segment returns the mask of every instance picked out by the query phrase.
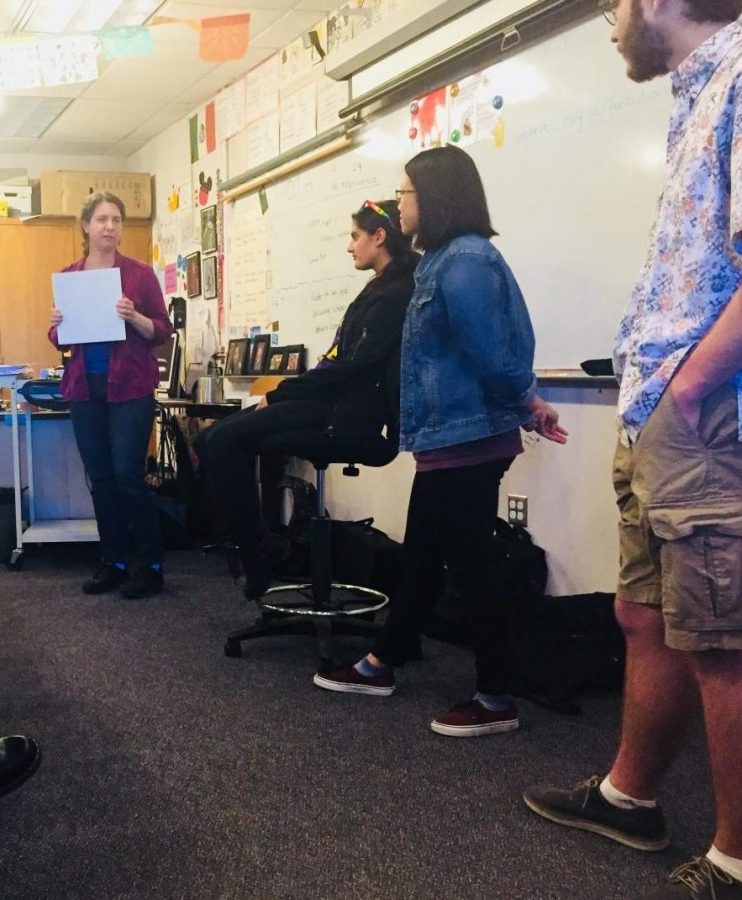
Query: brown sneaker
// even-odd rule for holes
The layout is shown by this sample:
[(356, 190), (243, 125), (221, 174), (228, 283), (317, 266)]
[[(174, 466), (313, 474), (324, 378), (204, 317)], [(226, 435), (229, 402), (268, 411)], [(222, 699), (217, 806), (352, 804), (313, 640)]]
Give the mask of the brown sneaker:
[(376, 676), (364, 676), (352, 666), (342, 668), (326, 672), (319, 672), (314, 675), (313, 682), (319, 687), (331, 691), (382, 696), (390, 696), (396, 688), (393, 670), (389, 669)]
[(646, 896), (644, 900), (742, 900), (742, 882), (735, 879), (716, 866), (707, 857), (697, 857), (680, 866), (670, 874), (666, 883), (662, 888)]
[(468, 737), (479, 736), (515, 730), (519, 727), (518, 713), (516, 707), (512, 705), (502, 710), (495, 711), (489, 709), (475, 699), (454, 706), (450, 711), (435, 718), (430, 724), (431, 729), (438, 734), (455, 737)]

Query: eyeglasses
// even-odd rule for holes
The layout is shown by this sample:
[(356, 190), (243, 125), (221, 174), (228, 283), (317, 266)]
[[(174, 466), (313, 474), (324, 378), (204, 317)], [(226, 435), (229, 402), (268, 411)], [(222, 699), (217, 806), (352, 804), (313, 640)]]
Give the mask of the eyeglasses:
[(418, 192), (413, 189), (395, 189), (395, 197), (398, 203), (404, 195), (409, 194), (414, 194)]
[(392, 225), (394, 224), (388, 213), (381, 207), (373, 201), (367, 199), (363, 203), (358, 212), (360, 213), (367, 209), (388, 220)]
[(603, 15), (606, 21), (613, 27), (617, 24), (617, 14), (615, 9), (611, 4), (609, 9), (603, 9)]

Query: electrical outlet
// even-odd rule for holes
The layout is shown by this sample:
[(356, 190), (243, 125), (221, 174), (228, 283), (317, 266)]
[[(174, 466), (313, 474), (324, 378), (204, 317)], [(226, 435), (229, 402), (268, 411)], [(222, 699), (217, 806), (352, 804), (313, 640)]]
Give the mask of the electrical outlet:
[(507, 520), (511, 525), (527, 527), (528, 523), (528, 497), (524, 495), (509, 494), (507, 505)]

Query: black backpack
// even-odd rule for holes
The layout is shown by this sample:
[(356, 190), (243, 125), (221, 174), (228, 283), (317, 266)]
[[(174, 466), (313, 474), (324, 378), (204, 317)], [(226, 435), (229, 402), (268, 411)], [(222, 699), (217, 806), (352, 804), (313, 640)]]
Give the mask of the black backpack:
[(555, 597), (544, 596), (524, 606), (513, 623), (512, 637), (516, 661), (516, 693), (544, 706), (566, 713), (580, 713), (580, 707), (576, 701), (585, 692), (591, 690), (620, 690), (622, 686), (625, 658), (624, 638), (613, 612), (614, 595), (606, 592)]
[[(547, 578), (547, 570), (545, 554), (541, 548), (534, 544), (528, 531), (521, 526), (513, 526), (498, 517), (490, 548), (491, 581), (493, 593), (508, 599), (515, 609), (522, 608), (534, 601), (543, 597)], [(448, 579), (440, 586), (438, 599), (432, 616), (422, 629), (428, 636), (447, 642), (469, 646), (471, 642), (463, 613), (464, 605)]]

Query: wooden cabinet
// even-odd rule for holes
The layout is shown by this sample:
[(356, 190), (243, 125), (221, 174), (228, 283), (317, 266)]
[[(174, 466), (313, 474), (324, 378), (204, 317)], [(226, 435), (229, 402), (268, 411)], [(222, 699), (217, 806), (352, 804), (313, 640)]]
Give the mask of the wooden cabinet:
[[(31, 363), (37, 376), (40, 368), (57, 366), (60, 361), (59, 353), (46, 338), (52, 301), (51, 276), (82, 255), (82, 241), (78, 222), (71, 218), (40, 217), (26, 222), (0, 218), (0, 363)], [(121, 252), (147, 263), (151, 260), (151, 222), (131, 220), (125, 224)]]

